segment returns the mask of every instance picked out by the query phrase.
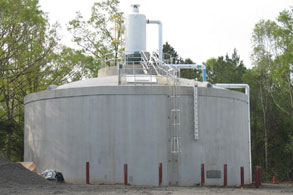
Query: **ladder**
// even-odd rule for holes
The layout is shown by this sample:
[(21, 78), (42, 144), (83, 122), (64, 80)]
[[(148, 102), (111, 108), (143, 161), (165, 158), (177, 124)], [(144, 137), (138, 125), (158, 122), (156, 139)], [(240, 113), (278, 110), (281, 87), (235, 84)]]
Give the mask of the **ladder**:
[(178, 75), (180, 70), (170, 64), (166, 64), (158, 59), (158, 55), (155, 51), (151, 57), (153, 61), (152, 66), (156, 69), (156, 73), (167, 78), (167, 84), (169, 84), (169, 135), (168, 142), (170, 145), (168, 148), (168, 166), (167, 172), (168, 170), (169, 185), (179, 185), (179, 166), (180, 154), (182, 151), (182, 143), (181, 145), (182, 140), (180, 131), (181, 125), (181, 113), (180, 104), (178, 93), (178, 87), (180, 84)]
[(178, 185), (179, 175), (179, 165), (178, 167), (179, 161), (179, 155), (182, 151), (181, 139), (180, 132), (180, 123), (181, 111), (179, 105), (179, 97), (177, 92), (179, 83), (179, 78), (178, 80), (177, 73), (178, 73), (176, 69), (173, 69), (173, 74), (171, 79), (173, 79), (173, 84), (170, 88), (170, 124), (171, 122), (170, 131), (170, 151), (169, 155), (170, 171), (170, 184), (173, 185)]

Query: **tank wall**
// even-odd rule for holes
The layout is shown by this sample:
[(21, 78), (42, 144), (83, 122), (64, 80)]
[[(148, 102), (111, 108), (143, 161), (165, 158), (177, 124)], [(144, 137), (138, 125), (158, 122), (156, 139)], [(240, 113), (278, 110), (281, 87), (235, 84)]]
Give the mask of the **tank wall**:
[[(233, 186), (240, 185), (240, 166), (244, 166), (245, 176), (245, 183), (249, 184), (249, 172), (250, 166), (249, 162), (248, 131), (247, 101), (236, 92), (228, 91), (230, 98), (225, 94), (225, 90), (219, 90), (207, 88), (200, 88), (199, 93), (199, 140), (195, 141), (193, 138), (193, 131), (194, 125), (190, 121), (193, 116), (193, 99), (188, 96), (181, 97), (180, 106), (182, 111), (181, 120), (181, 129), (183, 138), (182, 147), (182, 153), (180, 156), (180, 165), (179, 169), (181, 185), (195, 185), (200, 183), (201, 179), (201, 164), (205, 164), (205, 181), (206, 185), (223, 185), (224, 181), (224, 164), (227, 164), (228, 170), (228, 185)], [(207, 178), (206, 171), (215, 170), (221, 172), (221, 178)]]
[[(128, 166), (129, 183), (136, 185), (158, 185), (158, 163), (163, 162), (163, 185), (168, 185), (170, 180), (168, 159), (169, 137), (170, 113), (169, 88), (154, 86), (121, 86), (117, 87), (94, 87), (45, 91), (27, 96), (25, 100), (25, 161), (35, 161), (39, 171), (51, 168), (56, 169), (64, 174), (66, 181), (73, 183), (85, 183), (85, 162), (90, 161), (91, 183), (123, 183), (123, 166), (126, 162)], [(223, 185), (223, 170), (224, 164), (228, 164), (228, 185), (240, 185), (240, 165), (245, 167), (245, 182), (249, 183), (249, 164), (247, 114), (247, 96), (238, 92), (209, 88), (199, 88), (199, 141), (193, 140), (193, 88), (187, 87), (180, 87), (178, 91), (181, 113), (182, 152), (178, 160), (179, 185), (190, 186), (200, 183), (201, 164), (205, 163), (205, 170), (216, 170), (221, 171), (221, 178), (213, 179), (206, 178), (206, 185)]]
[[(140, 185), (146, 183), (150, 185), (157, 185), (158, 181), (158, 166), (159, 162), (166, 164), (167, 146), (167, 138), (166, 131), (160, 131), (160, 129), (166, 129), (167, 121), (166, 96), (155, 95), (151, 96), (137, 95), (107, 96), (102, 95), (94, 96), (53, 99), (35, 102), (32, 104), (26, 104), (25, 160), (34, 160), (38, 166), (38, 170), (42, 170), (50, 168), (56, 168), (63, 173), (68, 182), (77, 183), (85, 183), (85, 165), (86, 161), (90, 161), (91, 171), (90, 178), (92, 183), (123, 183), (123, 166), (126, 162), (128, 166), (129, 183)], [(38, 110), (47, 115), (40, 115), (30, 114)], [(144, 170), (144, 174), (140, 173)]]

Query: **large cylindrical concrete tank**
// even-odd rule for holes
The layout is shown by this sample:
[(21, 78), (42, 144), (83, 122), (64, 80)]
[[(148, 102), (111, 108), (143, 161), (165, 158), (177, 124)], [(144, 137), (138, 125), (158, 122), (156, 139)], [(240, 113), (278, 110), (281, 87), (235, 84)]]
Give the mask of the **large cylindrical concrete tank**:
[(177, 107), (180, 111), (180, 130), (178, 134), (181, 138), (182, 151), (178, 155), (176, 161), (171, 162), (173, 155), (170, 151), (171, 127), (174, 123), (171, 118), (172, 108), (171, 86), (154, 84), (141, 86), (127, 85), (117, 85), (118, 80), (116, 75), (75, 82), (49, 90), (28, 95), (25, 99), (25, 117), (24, 160), (35, 162), (39, 170), (54, 169), (62, 172), (67, 182), (74, 183), (86, 183), (86, 162), (90, 162), (90, 183), (124, 183), (124, 165), (128, 164), (128, 183), (135, 185), (160, 185), (169, 185), (173, 181), (182, 186), (193, 186), (201, 183), (201, 164), (205, 165), (205, 185), (224, 185), (224, 163), (227, 167), (228, 185), (241, 185), (240, 167), (244, 167), (244, 173), (245, 183), (249, 183), (250, 177), (248, 114), (248, 96), (242, 93), (229, 90), (205, 87), (198, 87), (198, 123), (199, 139), (194, 140), (194, 86), (177, 86)]
[(132, 11), (126, 18), (126, 22), (125, 40), (126, 38), (125, 45), (125, 55), (132, 54), (135, 52), (146, 51), (146, 16), (142, 14), (139, 13), (139, 5), (132, 5)]

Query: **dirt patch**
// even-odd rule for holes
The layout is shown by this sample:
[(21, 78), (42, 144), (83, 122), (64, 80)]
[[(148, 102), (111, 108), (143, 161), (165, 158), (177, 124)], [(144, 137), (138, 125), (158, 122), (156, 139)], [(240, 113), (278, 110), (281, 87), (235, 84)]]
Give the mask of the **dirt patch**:
[(0, 156), (0, 187), (4, 187), (15, 184), (24, 185), (52, 185), (52, 183), (51, 183), (35, 173), (32, 172), (23, 167), (21, 164), (12, 162)]

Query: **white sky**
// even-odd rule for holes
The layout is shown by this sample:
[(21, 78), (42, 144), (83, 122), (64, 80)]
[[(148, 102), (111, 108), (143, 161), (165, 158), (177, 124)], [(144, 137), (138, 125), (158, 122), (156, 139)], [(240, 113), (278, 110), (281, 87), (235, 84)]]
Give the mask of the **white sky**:
[[(226, 55), (227, 53), (231, 56), (234, 48), (238, 49), (238, 53), (247, 67), (251, 67), (250, 55), (252, 51), (251, 44), (251, 37), (254, 26), (260, 19), (268, 19), (275, 20), (281, 10), (288, 9), (293, 5), (293, 0), (121, 0), (120, 4), (121, 10), (127, 14), (130, 10), (130, 4), (137, 3), (141, 5), (140, 12), (146, 15), (147, 19), (161, 20), (163, 24), (163, 44), (167, 41), (172, 45), (180, 56), (184, 58), (190, 58), (197, 63), (200, 64), (210, 58)], [(96, 0), (39, 0), (42, 10), (47, 12), (51, 23), (58, 21), (62, 27), (62, 43), (72, 46), (70, 34), (66, 30), (67, 23), (75, 17), (75, 12), (80, 11), (84, 17), (89, 17), (91, 11), (91, 7)], [(158, 41), (157, 36), (157, 25), (147, 25), (147, 51), (157, 50)]]

